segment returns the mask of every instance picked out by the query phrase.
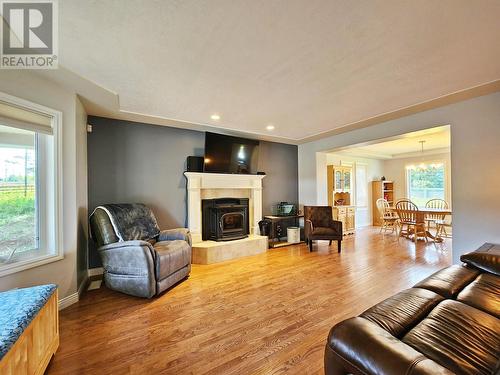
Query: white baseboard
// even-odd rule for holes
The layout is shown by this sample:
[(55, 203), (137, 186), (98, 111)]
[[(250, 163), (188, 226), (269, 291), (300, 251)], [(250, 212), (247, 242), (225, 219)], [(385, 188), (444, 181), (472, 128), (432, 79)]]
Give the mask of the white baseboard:
[(89, 280), (88, 275), (80, 284), (76, 293), (74, 293), (59, 300), (58, 307), (59, 311), (79, 301), (79, 299), (83, 292), (86, 291), (87, 287), (89, 283)]
[(79, 296), (78, 292), (77, 292), (63, 298), (59, 300), (58, 309), (61, 310), (79, 301)]
[(88, 269), (88, 277), (97, 276), (102, 275), (103, 273), (103, 268), (101, 267), (97, 268), (92, 268)]

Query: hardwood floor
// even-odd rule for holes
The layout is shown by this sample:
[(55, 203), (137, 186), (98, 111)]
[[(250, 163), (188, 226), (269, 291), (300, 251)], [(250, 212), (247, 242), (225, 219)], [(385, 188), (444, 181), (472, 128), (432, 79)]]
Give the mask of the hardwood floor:
[(375, 303), (413, 284), (451, 262), (451, 241), (447, 240), (441, 244), (419, 242), (415, 244), (405, 239), (397, 240), (394, 235), (381, 235), (375, 228), (366, 228), (343, 241), (342, 253), (338, 255), (335, 243), (329, 249), (328, 242), (322, 242), (311, 254), (305, 245), (300, 245), (270, 250), (266, 253), (213, 265), (194, 265), (190, 278), (159, 297), (148, 300), (131, 297), (104, 288), (86, 293), (80, 302), (62, 311), (60, 315), (60, 347), (46, 372), (51, 375), (62, 374), (311, 374), (323, 374), (323, 351), (329, 329), (339, 321), (358, 314)]

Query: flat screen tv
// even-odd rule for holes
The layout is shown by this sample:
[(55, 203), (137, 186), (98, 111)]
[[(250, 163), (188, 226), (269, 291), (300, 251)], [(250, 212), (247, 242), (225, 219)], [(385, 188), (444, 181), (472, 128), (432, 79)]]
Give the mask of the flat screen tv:
[(256, 174), (258, 166), (258, 157), (259, 141), (255, 140), (223, 135), (207, 132), (205, 140), (205, 172), (218, 173), (241, 174)]

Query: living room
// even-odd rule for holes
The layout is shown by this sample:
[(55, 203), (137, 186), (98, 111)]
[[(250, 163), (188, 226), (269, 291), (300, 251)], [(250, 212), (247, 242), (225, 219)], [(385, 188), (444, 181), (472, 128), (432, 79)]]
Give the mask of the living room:
[[(210, 373), (215, 374), (293, 373), (360, 374), (496, 374), (500, 367), (500, 269), (500, 244), (499, 186), (500, 90), (499, 3), (489, 2), (310, 2), (191, 1), (183, 2), (44, 1), (37, 3), (5, 0), (0, 6), (3, 17), (0, 96), (0, 374)], [(380, 192), (388, 207), (379, 226), (372, 187), (376, 183), (394, 185)], [(412, 189), (412, 175), (420, 184), (430, 171), (442, 179), (423, 193)], [(350, 206), (355, 214), (354, 231), (334, 211)], [(352, 175), (337, 192), (333, 187), (336, 169)], [(448, 206), (425, 208), (432, 198), (443, 200)], [(415, 202), (415, 209), (408, 203), (395, 207), (400, 197)]]

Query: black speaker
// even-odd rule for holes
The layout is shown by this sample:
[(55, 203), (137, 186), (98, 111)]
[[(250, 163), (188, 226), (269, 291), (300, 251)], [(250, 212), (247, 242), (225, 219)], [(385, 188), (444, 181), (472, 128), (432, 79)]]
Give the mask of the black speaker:
[(194, 156), (188, 156), (187, 159), (187, 171), (190, 172), (203, 172), (204, 170), (204, 157)]

